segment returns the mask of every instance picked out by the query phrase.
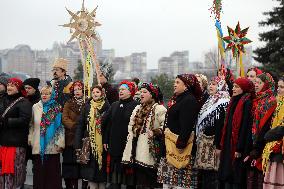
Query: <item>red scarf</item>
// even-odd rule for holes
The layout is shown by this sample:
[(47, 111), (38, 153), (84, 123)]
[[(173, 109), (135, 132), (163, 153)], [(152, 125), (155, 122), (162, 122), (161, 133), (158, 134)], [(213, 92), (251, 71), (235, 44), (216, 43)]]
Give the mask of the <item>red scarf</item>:
[[(243, 115), (244, 103), (251, 98), (250, 94), (244, 94), (239, 100), (233, 115), (232, 126), (231, 148), (231, 155), (234, 161), (235, 157), (236, 148), (237, 144), (239, 135), (239, 130), (241, 126), (242, 120)], [(227, 130), (229, 114), (232, 108), (233, 100), (231, 100), (227, 109), (227, 114), (222, 132), (221, 146), (221, 150), (225, 149), (224, 148), (224, 143), (226, 131)]]
[(13, 174), (15, 173), (14, 166), (16, 154), (16, 147), (0, 147), (0, 161), (2, 168), (0, 175), (9, 174)]

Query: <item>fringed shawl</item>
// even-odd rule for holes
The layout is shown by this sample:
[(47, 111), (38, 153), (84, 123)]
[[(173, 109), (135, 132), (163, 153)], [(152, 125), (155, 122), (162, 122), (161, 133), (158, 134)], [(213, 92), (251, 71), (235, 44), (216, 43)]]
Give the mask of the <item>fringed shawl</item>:
[(230, 96), (228, 92), (228, 87), (224, 79), (222, 81), (220, 77), (216, 77), (212, 79), (217, 83), (217, 93), (213, 95), (211, 95), (202, 107), (199, 114), (197, 123), (196, 132), (196, 136), (198, 137), (200, 133), (204, 131), (207, 127), (211, 127), (214, 126), (215, 121), (219, 119), (220, 112), (224, 109), (226, 110), (230, 100)]

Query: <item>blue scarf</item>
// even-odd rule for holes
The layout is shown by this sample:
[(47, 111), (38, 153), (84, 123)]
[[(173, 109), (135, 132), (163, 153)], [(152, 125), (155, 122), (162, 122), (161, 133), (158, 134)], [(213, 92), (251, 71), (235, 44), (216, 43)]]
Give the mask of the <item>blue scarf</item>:
[(59, 136), (60, 132), (63, 132), (62, 118), (62, 114), (61, 112), (62, 108), (52, 97), (50, 100), (44, 103), (43, 104), (43, 112), (40, 125), (40, 153), (42, 160), (44, 159), (44, 155), (47, 147), (49, 144), (53, 144), (57, 141), (57, 137), (55, 136)]

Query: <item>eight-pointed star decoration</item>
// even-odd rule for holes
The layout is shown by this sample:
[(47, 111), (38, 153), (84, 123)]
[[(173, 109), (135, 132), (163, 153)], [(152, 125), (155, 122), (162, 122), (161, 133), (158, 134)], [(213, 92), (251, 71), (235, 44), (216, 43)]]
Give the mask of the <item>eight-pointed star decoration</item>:
[(244, 45), (252, 42), (250, 39), (246, 38), (246, 35), (248, 31), (249, 27), (245, 28), (246, 29), (241, 30), (239, 22), (238, 23), (235, 29), (235, 30), (227, 26), (228, 30), (229, 36), (223, 37), (223, 40), (228, 44), (225, 50), (232, 50), (233, 56), (234, 57), (236, 57), (240, 55), (240, 53), (245, 53)]
[(70, 23), (62, 25), (59, 26), (61, 26), (70, 28), (70, 33), (72, 33), (72, 35), (69, 40), (68, 42), (70, 42), (75, 38), (77, 38), (81, 40), (85, 40), (87, 38), (93, 38), (97, 40), (97, 35), (95, 31), (96, 27), (101, 25), (100, 23), (95, 20), (97, 7), (91, 12), (89, 13), (86, 8), (85, 10), (84, 4), (84, 0), (83, 1), (81, 11), (79, 11), (75, 13), (72, 12), (66, 8), (66, 9), (71, 16), (70, 21)]

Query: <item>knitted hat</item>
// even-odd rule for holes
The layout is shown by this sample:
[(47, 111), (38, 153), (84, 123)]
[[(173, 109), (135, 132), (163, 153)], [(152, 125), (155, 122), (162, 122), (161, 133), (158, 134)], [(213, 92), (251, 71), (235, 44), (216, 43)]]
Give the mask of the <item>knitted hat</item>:
[(34, 89), (38, 89), (40, 83), (40, 79), (38, 78), (30, 78), (26, 79), (23, 83), (24, 87), (26, 85), (28, 85), (34, 88)]
[(6, 87), (7, 87), (8, 79), (6, 77), (2, 76), (0, 76), (0, 83), (4, 85)]
[(253, 93), (254, 91), (254, 85), (249, 79), (242, 77), (241, 77), (237, 79), (233, 82), (235, 83), (242, 89), (244, 93)]
[(66, 71), (67, 71), (67, 67), (68, 61), (67, 60), (62, 58), (59, 58), (55, 60), (53, 65), (52, 68), (60, 68)]
[(18, 78), (10, 78), (8, 81), (8, 83), (10, 83), (14, 85), (15, 85), (19, 92), (21, 92), (21, 91), (23, 88), (23, 84), (22, 80), (21, 80)]
[(132, 98), (135, 94), (136, 90), (135, 89), (135, 85), (133, 83), (126, 80), (125, 80), (121, 82), (120, 85), (121, 86), (126, 86), (126, 88), (130, 91)]

